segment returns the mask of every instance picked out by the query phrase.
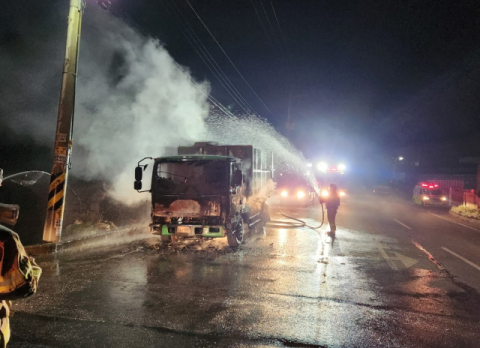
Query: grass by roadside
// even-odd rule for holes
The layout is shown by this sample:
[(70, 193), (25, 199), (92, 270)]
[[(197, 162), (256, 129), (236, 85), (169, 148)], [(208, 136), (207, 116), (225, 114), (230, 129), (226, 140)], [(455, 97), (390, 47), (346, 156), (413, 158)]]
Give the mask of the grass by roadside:
[(450, 212), (464, 217), (476, 219), (480, 220), (480, 209), (473, 207), (468, 207), (463, 205), (459, 205), (461, 206), (452, 207), (450, 211)]

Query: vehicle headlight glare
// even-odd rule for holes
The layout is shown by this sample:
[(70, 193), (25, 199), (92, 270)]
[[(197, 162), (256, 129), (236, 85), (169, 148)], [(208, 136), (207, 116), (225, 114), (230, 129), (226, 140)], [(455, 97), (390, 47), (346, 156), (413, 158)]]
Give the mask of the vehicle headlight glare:
[(283, 197), (287, 197), (288, 196), (288, 192), (285, 190), (284, 189), (281, 193), (282, 198)]
[(321, 194), (323, 197), (328, 197), (329, 196), (329, 192), (327, 190), (323, 190)]
[(445, 197), (440, 198), (443, 200), (441, 201), (446, 201), (448, 199)]
[(301, 191), (298, 191), (297, 193), (297, 197), (298, 199), (302, 199), (305, 195), (305, 192)]
[(344, 164), (339, 164), (338, 166), (338, 170), (343, 171), (347, 168), (346, 167)]
[(426, 200), (424, 201), (429, 200), (429, 197), (425, 196), (423, 196), (423, 200)]
[(320, 162), (317, 166), (317, 168), (319, 171), (326, 172), (328, 169), (328, 164), (324, 162)]
[(347, 194), (343, 191), (340, 191), (340, 196), (344, 196)]

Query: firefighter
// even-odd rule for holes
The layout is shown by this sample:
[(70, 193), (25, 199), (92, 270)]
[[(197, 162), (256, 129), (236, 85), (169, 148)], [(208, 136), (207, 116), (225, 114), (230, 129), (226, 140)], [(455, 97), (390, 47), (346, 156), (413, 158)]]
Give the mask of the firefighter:
[(324, 202), (327, 210), (327, 216), (330, 227), (330, 231), (326, 233), (331, 237), (335, 237), (336, 227), (335, 220), (338, 208), (340, 204), (340, 195), (337, 189), (337, 185), (333, 184), (330, 184), (328, 192), (325, 192), (320, 198), (320, 203), (323, 204)]
[[(41, 268), (36, 264), (34, 259), (27, 255), (18, 235), (8, 228), (2, 225), (5, 221), (0, 214), (0, 315), (0, 348), (5, 348), (10, 339), (10, 309), (12, 305), (11, 300), (23, 299), (35, 293), (41, 273)], [(2, 186), (3, 176), (3, 171), (0, 167), (0, 186)], [(14, 225), (16, 222), (16, 217), (12, 223), (12, 219), (7, 219), (6, 223)]]

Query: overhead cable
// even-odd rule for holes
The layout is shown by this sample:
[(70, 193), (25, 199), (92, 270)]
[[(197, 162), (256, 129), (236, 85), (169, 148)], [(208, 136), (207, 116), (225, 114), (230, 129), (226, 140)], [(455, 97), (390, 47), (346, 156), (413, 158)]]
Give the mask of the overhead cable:
[(275, 34), (275, 31), (270, 21), (270, 19), (266, 11), (264, 4), (262, 0), (259, 0), (259, 3), (260, 1), (264, 13), (267, 20), (269, 26), (276, 41), (278, 41), (278, 39)]
[(287, 45), (284, 39), (282, 31), (275, 9), (273, 4), (273, 0), (270, 0), (270, 4), (272, 9), (273, 14), (277, 24), (280, 36), (280, 37), (287, 48)]
[[(197, 82), (193, 78), (187, 70), (176, 62), (173, 61), (174, 64), (189, 77), (191, 82), (193, 86), (198, 92), (202, 94), (215, 106), (224, 113), (229, 116), (234, 116), (230, 111), (217, 100), (212, 96), (210, 94), (206, 93), (199, 87)], [(144, 37), (149, 36), (142, 30), (141, 30), (137, 23), (126, 14), (121, 8), (117, 8), (120, 13), (120, 18), (124, 20), (127, 24), (131, 25), (134, 30), (140, 35)], [(119, 15), (113, 12), (111, 13), (118, 16)]]
[(248, 82), (235, 65), (221, 45), (203, 21), (199, 15), (193, 7), (188, 0), (185, 0), (186, 2), (195, 14), (199, 20), (216, 43), (227, 58), (237, 72), (241, 77), (246, 84), (255, 95), (265, 108), (271, 115), (275, 117), (275, 116), (253, 88)]
[(268, 41), (273, 48), (273, 44), (270, 38), (262, 20), (257, 10), (257, 8), (255, 5), (254, 0), (251, 0), (251, 3), (255, 11), (257, 17)]
[(244, 111), (248, 113), (256, 113), (253, 108), (245, 99), (226, 75), (195, 32), (195, 31), (189, 23), (187, 19), (182, 15), (180, 10), (174, 2), (176, 9), (172, 9), (184, 28), (182, 32), (192, 47), (212, 73), (231, 96)]

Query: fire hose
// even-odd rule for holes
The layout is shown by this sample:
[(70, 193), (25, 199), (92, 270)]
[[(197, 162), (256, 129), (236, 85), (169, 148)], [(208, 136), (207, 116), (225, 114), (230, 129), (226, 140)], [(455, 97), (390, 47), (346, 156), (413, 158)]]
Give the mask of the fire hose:
[(277, 221), (268, 223), (269, 228), (270, 227), (277, 228), (296, 228), (307, 227), (314, 230), (317, 230), (323, 226), (324, 222), (324, 210), (323, 203), (321, 203), (321, 209), (322, 213), (321, 224), (318, 226), (312, 226), (308, 225), (305, 221), (285, 214), (282, 211), (279, 204), (277, 204), (277, 208), (279, 209), (281, 215), (287, 218), (292, 220), (297, 221), (297, 223), (291, 222), (287, 222)]

